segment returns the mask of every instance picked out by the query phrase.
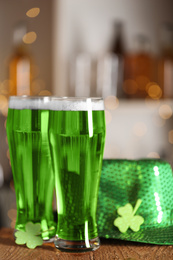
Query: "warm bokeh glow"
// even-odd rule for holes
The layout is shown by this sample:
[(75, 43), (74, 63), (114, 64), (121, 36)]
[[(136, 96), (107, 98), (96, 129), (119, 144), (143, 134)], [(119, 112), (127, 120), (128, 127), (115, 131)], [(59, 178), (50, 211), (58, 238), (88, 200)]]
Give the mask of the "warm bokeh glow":
[(43, 90), (39, 92), (39, 96), (51, 96), (53, 94), (49, 91), (47, 90)]
[(6, 128), (7, 118), (4, 122), (4, 124), (5, 130)]
[(148, 83), (146, 87), (147, 91), (149, 97), (153, 99), (160, 99), (162, 96), (162, 91), (160, 87), (157, 83), (153, 82), (149, 82), (151, 83)]
[(147, 127), (145, 123), (143, 122), (138, 122), (134, 125), (133, 130), (133, 132), (135, 135), (140, 137), (144, 136), (147, 132)]
[(31, 44), (35, 42), (37, 37), (37, 34), (33, 31), (26, 33), (23, 37), (23, 42), (26, 44)]
[(160, 155), (156, 152), (151, 152), (146, 156), (149, 158), (160, 158)]
[(159, 110), (159, 114), (161, 118), (165, 119), (169, 119), (172, 115), (172, 109), (169, 105), (165, 104), (164, 104), (160, 106)]
[(41, 79), (35, 79), (31, 84), (31, 90), (34, 96), (35, 95), (39, 95), (37, 94), (46, 88), (45, 82)]
[(33, 18), (39, 15), (40, 11), (40, 8), (36, 7), (29, 9), (26, 13), (26, 14), (28, 17)]
[(0, 95), (0, 110), (4, 110), (2, 109), (6, 108), (7, 105), (8, 107), (8, 101), (6, 96), (2, 95)]
[(11, 220), (15, 220), (17, 215), (17, 210), (15, 209), (10, 209), (7, 214), (8, 214), (8, 216)]
[(6, 154), (8, 159), (10, 160), (10, 156), (9, 149), (8, 149)]
[(15, 192), (14, 183), (14, 181), (12, 179), (10, 182), (10, 189)]
[(0, 111), (2, 114), (3, 115), (6, 117), (8, 113), (8, 100), (6, 96), (4, 95), (0, 95)]
[(8, 146), (8, 140), (6, 135), (5, 141)]
[(15, 225), (16, 221), (14, 220), (13, 219), (10, 225), (10, 226), (13, 230), (15, 227)]
[(11, 223), (10, 224), (11, 228), (15, 228), (15, 224), (17, 215), (17, 210), (15, 209), (10, 209), (7, 214), (10, 219), (11, 219)]
[(105, 100), (105, 105), (106, 109), (113, 110), (115, 110), (119, 105), (119, 100), (114, 96), (108, 96)]
[(107, 125), (112, 121), (112, 117), (111, 113), (107, 110), (105, 110), (105, 115), (106, 125)]
[(173, 130), (170, 130), (168, 134), (168, 137), (169, 143), (173, 144)]
[(8, 95), (13, 91), (14, 85), (12, 81), (8, 79), (4, 80), (0, 85), (0, 94)]

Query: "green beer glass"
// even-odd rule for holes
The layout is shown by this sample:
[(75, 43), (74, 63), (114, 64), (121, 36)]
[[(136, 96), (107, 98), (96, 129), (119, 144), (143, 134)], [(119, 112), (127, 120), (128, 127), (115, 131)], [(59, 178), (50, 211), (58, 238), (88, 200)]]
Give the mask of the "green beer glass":
[(58, 219), (55, 243), (56, 248), (62, 251), (73, 252), (82, 252), (95, 250), (99, 247), (100, 243), (97, 230), (96, 214), (98, 193), (101, 171), (104, 147), (105, 139), (105, 126), (104, 103), (102, 99), (98, 98), (53, 98), (51, 102), (49, 124), (49, 136), (55, 176), (55, 185), (57, 200), (57, 207)]
[(45, 240), (50, 240), (55, 234), (55, 225), (53, 215), (52, 203), (53, 203), (54, 180), (48, 135), (48, 128), (49, 114), (48, 105), (50, 101), (50, 97), (32, 97), (22, 96), (10, 97), (6, 129), (9, 147), (11, 164), (13, 175), (16, 196), (17, 212), (17, 216), (15, 228), (17, 230), (25, 230), (25, 226), (27, 222), (40, 223), (41, 225), (42, 238)]

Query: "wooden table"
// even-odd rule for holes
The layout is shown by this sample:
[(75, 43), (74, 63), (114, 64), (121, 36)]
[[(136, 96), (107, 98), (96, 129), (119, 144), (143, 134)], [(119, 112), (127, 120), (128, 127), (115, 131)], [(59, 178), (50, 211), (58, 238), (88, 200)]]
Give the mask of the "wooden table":
[(29, 249), (25, 246), (19, 246), (15, 244), (13, 234), (13, 229), (6, 228), (2, 228), (0, 231), (0, 260), (75, 260), (123, 260), (136, 260), (140, 259), (145, 260), (173, 260), (173, 246), (163, 246), (143, 244), (139, 243), (134, 243), (121, 241), (110, 239), (112, 240), (101, 239), (101, 247), (94, 252), (85, 253), (79, 254), (69, 253), (65, 253), (61, 252), (55, 248), (53, 243), (48, 244), (44, 244), (42, 247), (38, 247), (34, 249)]

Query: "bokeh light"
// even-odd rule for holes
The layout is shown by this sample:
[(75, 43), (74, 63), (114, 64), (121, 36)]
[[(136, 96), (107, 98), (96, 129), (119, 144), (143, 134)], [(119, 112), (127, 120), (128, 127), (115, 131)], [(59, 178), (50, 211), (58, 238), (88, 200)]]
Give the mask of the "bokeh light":
[(17, 215), (17, 210), (15, 209), (10, 209), (7, 214), (8, 214), (8, 216), (11, 220), (15, 220)]
[(161, 118), (165, 119), (169, 119), (172, 115), (172, 109), (168, 104), (164, 104), (160, 106), (159, 110), (159, 114)]
[(169, 143), (173, 144), (173, 130), (170, 130), (168, 134), (168, 139)]
[(157, 83), (153, 82), (151, 82), (147, 84), (146, 89), (149, 97), (153, 99), (160, 99), (162, 96), (162, 91), (160, 87)]
[(111, 113), (107, 110), (105, 110), (105, 115), (106, 125), (107, 125), (112, 121), (112, 117)]
[(16, 221), (14, 220), (13, 219), (10, 225), (10, 226), (13, 230), (15, 227), (15, 225)]
[(7, 214), (8, 216), (11, 221), (10, 225), (12, 229), (13, 228), (14, 229), (15, 228), (15, 224), (17, 215), (17, 210), (15, 209), (10, 209)]
[(8, 149), (6, 154), (8, 159), (10, 160), (10, 156), (9, 149)]
[(105, 98), (105, 107), (110, 110), (115, 110), (119, 105), (119, 101), (117, 97), (113, 96), (109, 96)]
[(26, 13), (27, 16), (31, 18), (34, 18), (39, 15), (40, 11), (40, 8), (36, 7), (29, 9)]
[(145, 123), (143, 122), (138, 122), (134, 125), (133, 129), (133, 133), (137, 136), (140, 137), (144, 136), (147, 132), (147, 127)]
[(49, 91), (47, 90), (43, 90), (39, 92), (39, 96), (51, 96), (53, 94)]
[(37, 34), (33, 31), (26, 33), (23, 37), (23, 42), (26, 44), (31, 44), (35, 42), (37, 37)]
[(149, 158), (160, 158), (160, 155), (156, 152), (151, 152), (146, 156)]
[(2, 95), (0, 95), (0, 109), (1, 111), (5, 109), (7, 106), (8, 108), (8, 100), (6, 96)]
[(14, 85), (12, 81), (8, 79), (4, 80), (0, 85), (0, 94), (8, 95), (13, 91), (14, 87)]
[(8, 146), (8, 140), (6, 135), (5, 141)]
[(46, 86), (45, 82), (41, 79), (35, 79), (31, 84), (31, 91), (33, 94), (34, 95), (38, 95), (38, 93), (46, 88)]
[(15, 192), (14, 183), (14, 181), (12, 179), (10, 182), (10, 189), (14, 192)]
[(1, 111), (2, 115), (6, 117), (7, 117), (8, 111), (8, 101), (6, 105)]
[(4, 126), (6, 130), (7, 119), (4, 121)]

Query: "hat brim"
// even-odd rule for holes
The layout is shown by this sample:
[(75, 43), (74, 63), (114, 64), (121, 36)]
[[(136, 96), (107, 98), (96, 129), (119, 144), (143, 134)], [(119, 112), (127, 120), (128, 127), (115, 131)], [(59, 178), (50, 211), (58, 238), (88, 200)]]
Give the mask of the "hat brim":
[(112, 227), (111, 231), (109, 231), (103, 228), (101, 231), (99, 227), (99, 237), (108, 238), (110, 238), (124, 240), (128, 241), (145, 243), (161, 245), (173, 245), (173, 225), (168, 227), (146, 228), (141, 228), (138, 232), (134, 232), (129, 229), (125, 233), (121, 233), (116, 227)]

